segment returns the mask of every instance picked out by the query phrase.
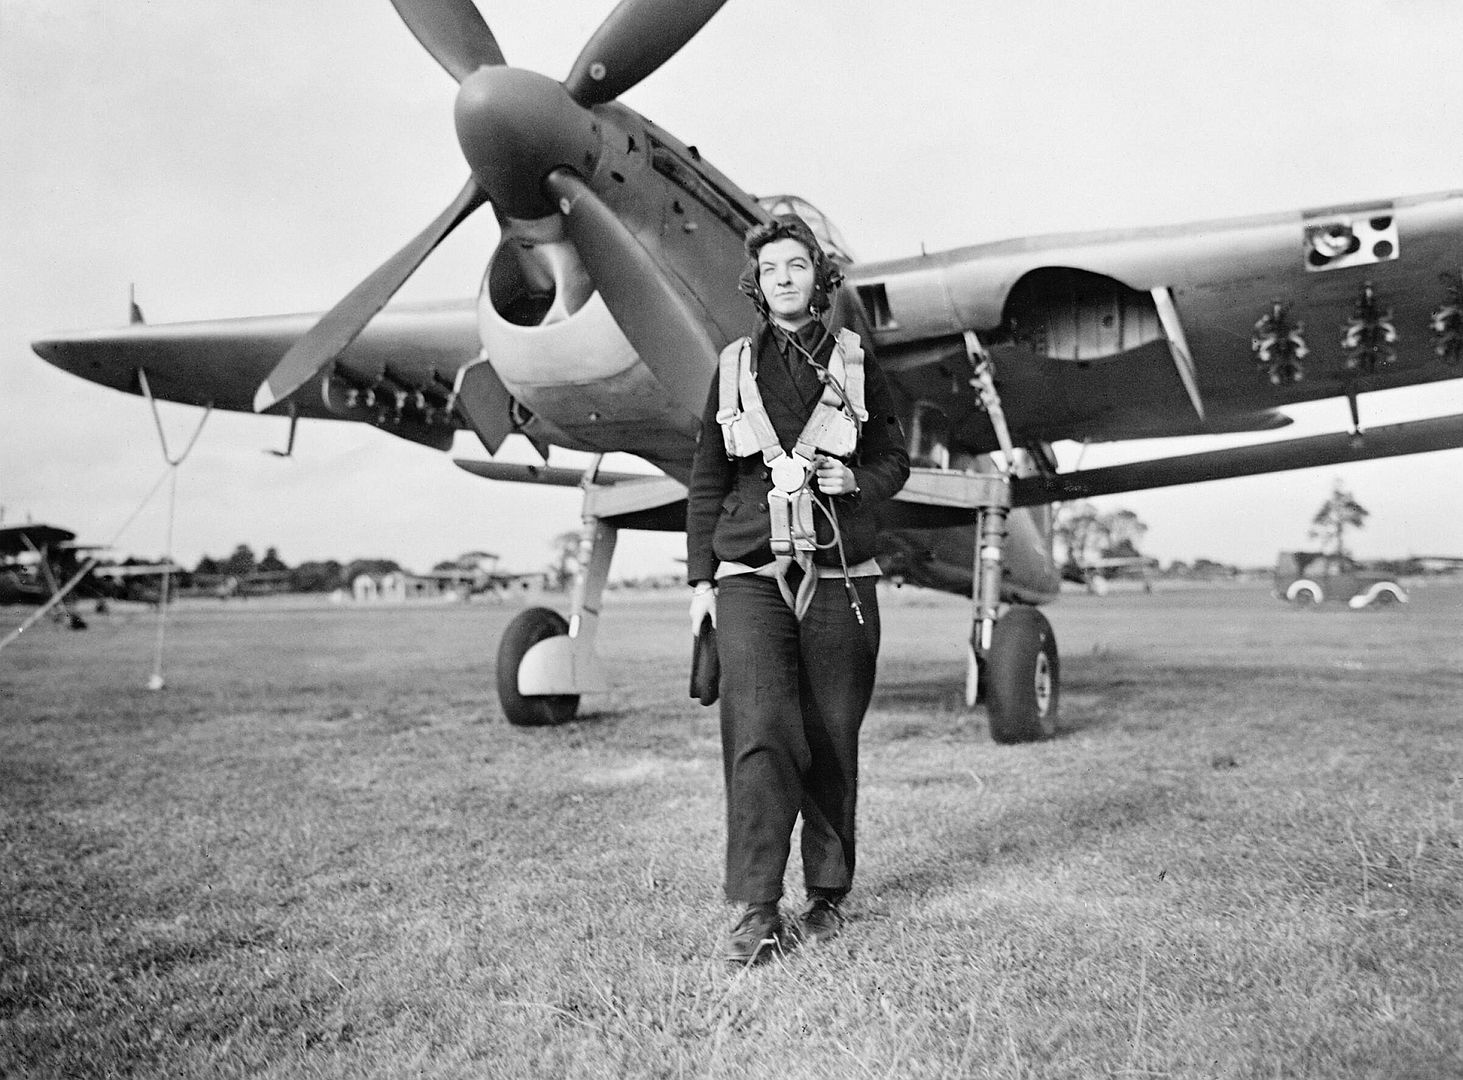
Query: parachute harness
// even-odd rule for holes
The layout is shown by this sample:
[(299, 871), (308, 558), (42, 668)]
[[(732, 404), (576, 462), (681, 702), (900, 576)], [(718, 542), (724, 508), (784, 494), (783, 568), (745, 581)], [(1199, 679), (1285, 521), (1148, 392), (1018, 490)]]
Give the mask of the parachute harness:
[[(864, 405), (863, 351), (857, 334), (842, 328), (835, 333), (835, 346), (826, 369), (793, 339), (798, 351), (817, 368), (825, 388), (790, 453), (783, 449), (766, 411), (753, 369), (751, 340), (744, 337), (727, 345), (720, 356), (718, 418), (729, 458), (747, 457), (760, 452), (770, 473), (773, 486), (767, 497), (772, 548), (777, 564), (776, 576), (782, 595), (799, 620), (806, 614), (818, 582), (812, 553), (836, 545), (850, 604), (860, 624), (865, 620), (850, 580), (835, 509), (818, 496), (812, 484), (818, 455), (846, 459), (856, 448), (861, 426), (869, 417)], [(832, 527), (832, 539), (826, 544), (817, 544), (814, 510), (822, 511)], [(803, 576), (795, 596), (786, 575), (795, 562)]]

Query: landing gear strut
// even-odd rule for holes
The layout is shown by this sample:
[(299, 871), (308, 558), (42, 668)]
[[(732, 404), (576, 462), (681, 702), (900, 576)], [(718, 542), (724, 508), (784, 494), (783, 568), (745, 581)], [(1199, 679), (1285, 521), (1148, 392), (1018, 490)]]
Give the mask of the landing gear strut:
[(636, 517), (679, 502), (687, 494), (684, 486), (672, 478), (650, 476), (603, 485), (596, 482), (600, 460), (597, 456), (579, 481), (583, 493), (582, 528), (569, 619), (541, 606), (524, 610), (512, 620), (502, 636), (497, 655), (497, 690), (505, 718), (517, 727), (565, 724), (575, 717), (581, 694), (607, 691), (608, 684), (594, 651), (601, 605), (621, 520), (634, 527)]
[[(1002, 552), (1008, 508), (999, 504), (982, 506), (976, 544), (973, 605), (974, 611), (966, 686), (966, 706), (985, 704), (992, 740), (1006, 744), (1049, 738), (1055, 733), (1059, 700), (1059, 659), (1055, 636), (1046, 617), (1034, 605), (1010, 603), (1000, 615)], [(991, 504), (998, 503), (1001, 492), (1009, 499), (1009, 480), (1003, 475), (987, 477), (1000, 483), (991, 492)]]
[(1003, 553), (1011, 504), (1011, 483), (1016, 471), (1016, 456), (996, 387), (992, 360), (975, 334), (967, 330), (965, 341), (974, 376), (971, 380), (1001, 445), (1006, 468), (988, 479), (991, 487), (974, 504), (979, 510), (973, 577), (974, 620), (967, 678), (967, 705), (985, 702), (992, 739), (1002, 744), (1030, 741), (1054, 735), (1059, 704), (1059, 662), (1055, 637), (1047, 619), (1034, 606), (1014, 604), (998, 616), (1002, 599)]

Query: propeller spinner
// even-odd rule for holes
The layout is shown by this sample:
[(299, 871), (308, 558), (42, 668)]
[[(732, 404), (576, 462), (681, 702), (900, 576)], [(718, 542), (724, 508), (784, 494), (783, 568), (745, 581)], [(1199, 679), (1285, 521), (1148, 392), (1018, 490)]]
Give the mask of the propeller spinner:
[[(685, 377), (659, 360), (676, 352), (666, 347), (673, 341), (698, 350), (712, 348), (704, 330), (654, 261), (580, 177), (593, 171), (600, 143), (591, 107), (613, 100), (669, 60), (720, 8), (726, 0), (621, 0), (584, 47), (564, 84), (530, 71), (508, 67), (498, 43), (471, 0), (391, 0), (396, 9), (423, 47), (460, 83), (455, 109), (458, 137), (473, 177), (436, 219), (339, 302), (288, 350), (256, 392), (255, 411), (266, 411), (327, 370), (433, 250), (480, 206), (491, 201), (501, 216), (532, 219), (563, 209), (571, 238), (631, 343), (669, 388)], [(654, 311), (664, 312), (664, 320), (643, 317)]]

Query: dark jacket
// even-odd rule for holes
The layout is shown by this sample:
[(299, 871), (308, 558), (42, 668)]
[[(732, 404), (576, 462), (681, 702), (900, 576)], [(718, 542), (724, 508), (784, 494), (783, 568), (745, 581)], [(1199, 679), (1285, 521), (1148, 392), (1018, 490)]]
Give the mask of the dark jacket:
[[(720, 424), (716, 420), (719, 404), (719, 377), (712, 378), (689, 487), (687, 521), (688, 581), (714, 580), (719, 561), (730, 561), (758, 567), (772, 562), (767, 496), (773, 485), (761, 453), (733, 460), (727, 457)], [(816, 497), (835, 511), (847, 566), (873, 558), (876, 528), (870, 506), (894, 496), (909, 475), (909, 461), (890, 389), (867, 340), (863, 340), (866, 408), (869, 415), (849, 463), (857, 482), (858, 494)], [(785, 451), (791, 451), (823, 389), (815, 369), (797, 354), (791, 367), (780, 352), (773, 329), (760, 321), (752, 340), (756, 355), (756, 378), (770, 420)], [(813, 560), (820, 566), (840, 566), (829, 517), (815, 508), (818, 549)], [(833, 339), (813, 323), (801, 337), (824, 367), (833, 350)]]

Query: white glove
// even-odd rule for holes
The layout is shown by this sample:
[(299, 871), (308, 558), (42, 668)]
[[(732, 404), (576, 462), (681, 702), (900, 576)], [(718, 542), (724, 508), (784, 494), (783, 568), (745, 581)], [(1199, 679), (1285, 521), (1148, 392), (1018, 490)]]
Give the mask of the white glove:
[(704, 618), (709, 614), (714, 628), (716, 624), (716, 592), (714, 587), (695, 591), (692, 595), (689, 608), (691, 632), (693, 639), (699, 632)]

